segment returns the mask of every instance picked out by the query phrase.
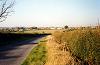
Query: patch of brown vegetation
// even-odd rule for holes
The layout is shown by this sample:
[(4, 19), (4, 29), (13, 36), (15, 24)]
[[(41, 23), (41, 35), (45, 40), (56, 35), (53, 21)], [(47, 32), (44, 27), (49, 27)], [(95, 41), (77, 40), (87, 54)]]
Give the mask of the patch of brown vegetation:
[(50, 35), (50, 36), (47, 37), (48, 42), (47, 43), (46, 45), (47, 49), (47, 60), (45, 65), (74, 65), (74, 60), (71, 56), (70, 52), (66, 51), (67, 50), (65, 45), (63, 44), (59, 44), (56, 42), (55, 41), (54, 37)]

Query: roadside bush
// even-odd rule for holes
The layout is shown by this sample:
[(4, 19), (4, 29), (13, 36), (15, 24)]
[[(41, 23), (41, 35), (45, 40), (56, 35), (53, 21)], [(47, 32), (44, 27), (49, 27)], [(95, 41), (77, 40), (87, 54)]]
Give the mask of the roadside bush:
[(67, 47), (69, 52), (71, 53), (74, 58), (75, 56), (75, 59), (79, 59), (82, 63), (82, 64), (87, 65), (85, 64), (90, 65), (99, 65), (100, 63), (100, 30), (98, 29), (92, 30), (88, 29), (86, 30), (77, 30), (64, 32), (57, 34), (59, 33), (54, 34), (56, 41), (58, 40), (59, 42), (59, 40), (63, 42), (60, 43), (66, 44), (66, 48)]

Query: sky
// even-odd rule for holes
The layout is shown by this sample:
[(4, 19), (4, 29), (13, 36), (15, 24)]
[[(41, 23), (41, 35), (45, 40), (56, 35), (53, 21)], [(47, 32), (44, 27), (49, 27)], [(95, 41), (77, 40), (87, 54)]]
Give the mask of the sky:
[(14, 10), (15, 12), (9, 15), (5, 22), (0, 23), (0, 27), (15, 27), (19, 26), (24, 27), (22, 26), (29, 27), (33, 26), (48, 27), (53, 26), (57, 27), (61, 26), (60, 27), (67, 25), (72, 27), (73, 26), (83, 26), (96, 25), (97, 23), (97, 19), (100, 18), (100, 0), (16, 0), (15, 7), (14, 5)]

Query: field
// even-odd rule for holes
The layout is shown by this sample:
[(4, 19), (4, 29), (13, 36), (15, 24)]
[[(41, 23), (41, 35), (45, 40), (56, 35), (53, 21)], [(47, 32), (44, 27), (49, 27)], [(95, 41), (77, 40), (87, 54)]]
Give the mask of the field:
[(21, 32), (14, 32), (17, 33), (25, 33), (38, 34), (42, 34), (46, 33), (46, 34), (50, 33), (51, 34), (55, 32), (56, 31), (63, 31), (61, 30), (57, 30), (53, 29), (55, 30), (32, 30)]

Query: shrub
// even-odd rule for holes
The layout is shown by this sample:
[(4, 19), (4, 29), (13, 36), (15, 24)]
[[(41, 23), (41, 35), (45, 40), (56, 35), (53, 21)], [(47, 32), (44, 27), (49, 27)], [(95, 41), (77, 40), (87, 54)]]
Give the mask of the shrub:
[(100, 30), (99, 29), (91, 30), (93, 29), (89, 29), (85, 30), (78, 30), (63, 32), (56, 33), (54, 34), (56, 41), (60, 42), (59, 41), (60, 39), (61, 43), (66, 44), (66, 48), (67, 47), (69, 52), (71, 52), (72, 56), (80, 60), (84, 63), (86, 62), (87, 64), (92, 65), (98, 65), (100, 62)]

